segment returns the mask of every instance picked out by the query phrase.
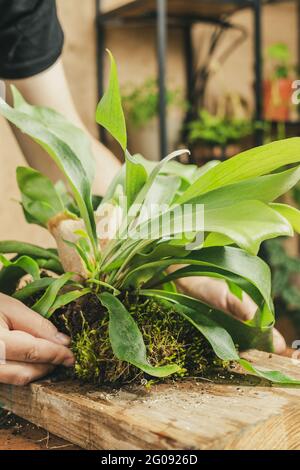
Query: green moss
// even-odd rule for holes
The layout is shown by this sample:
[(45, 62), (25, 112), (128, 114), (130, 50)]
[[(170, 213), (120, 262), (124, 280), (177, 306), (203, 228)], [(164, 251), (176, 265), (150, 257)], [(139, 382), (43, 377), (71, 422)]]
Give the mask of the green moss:
[(98, 339), (98, 329), (90, 329), (87, 323), (84, 321), (82, 332), (76, 335), (76, 336), (73, 340), (73, 349), (76, 356), (75, 372), (77, 376), (86, 381), (93, 381), (100, 377), (101, 368), (100, 367), (99, 359), (96, 354), (97, 349), (96, 346)]
[[(124, 302), (127, 308), (133, 316), (141, 331), (146, 345), (148, 357), (152, 365), (163, 365), (176, 362), (180, 367), (179, 372), (171, 378), (193, 377), (202, 376), (211, 366), (224, 367), (224, 363), (217, 358), (205, 338), (188, 322), (168, 307), (152, 300), (140, 301), (133, 302), (127, 298)], [(110, 345), (108, 333), (108, 314), (100, 305), (95, 296), (89, 296), (75, 305), (69, 305), (56, 322), (61, 329), (63, 324), (68, 333), (72, 335), (72, 346), (76, 359), (75, 374), (81, 380), (104, 384), (111, 383), (119, 384), (133, 382), (139, 382), (143, 379), (152, 379), (132, 365), (118, 360), (114, 355)]]

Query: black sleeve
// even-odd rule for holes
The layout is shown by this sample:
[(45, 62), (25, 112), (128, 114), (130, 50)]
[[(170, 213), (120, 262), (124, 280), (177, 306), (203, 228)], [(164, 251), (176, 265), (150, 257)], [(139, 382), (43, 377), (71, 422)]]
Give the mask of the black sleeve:
[(56, 6), (55, 0), (0, 0), (0, 78), (7, 79), (15, 79), (26, 78), (37, 74), (49, 68), (59, 57), (62, 51), (64, 39), (63, 32), (57, 17)]

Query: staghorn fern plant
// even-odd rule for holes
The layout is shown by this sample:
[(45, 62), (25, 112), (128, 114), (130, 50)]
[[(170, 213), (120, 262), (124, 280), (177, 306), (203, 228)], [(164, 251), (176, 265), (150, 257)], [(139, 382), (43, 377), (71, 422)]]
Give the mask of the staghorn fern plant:
[[(154, 337), (156, 332), (151, 314), (157, 306), (163, 317), (170, 316), (168, 335), (160, 332), (168, 344), (170, 326), (188, 332), (190, 344), (199, 340), (199, 335), (209, 343), (215, 355), (223, 361), (236, 361), (250, 373), (277, 383), (300, 384), (296, 380), (276, 371), (263, 370), (240, 358), (235, 345), (242, 349), (254, 347), (272, 352), (272, 331), (274, 319), (269, 268), (257, 255), (261, 242), (275, 237), (293, 235), (293, 229), (300, 232), (300, 211), (286, 205), (272, 202), (300, 181), (300, 138), (276, 142), (241, 153), (229, 161), (200, 168), (171, 161), (184, 151), (175, 152), (157, 164), (149, 162), (139, 155), (131, 156), (127, 149), (126, 127), (120, 97), (116, 65), (110, 53), (111, 67), (109, 86), (97, 109), (96, 119), (118, 141), (125, 153), (125, 164), (101, 202), (92, 198), (91, 185), (94, 173), (94, 164), (85, 135), (53, 110), (30, 106), (14, 87), (14, 109), (0, 99), (0, 113), (41, 145), (49, 154), (64, 174), (72, 191), (72, 197), (61, 183), (54, 186), (49, 179), (32, 169), (17, 168), (17, 180), (22, 196), (22, 207), (27, 221), (47, 228), (57, 241), (57, 251), (15, 241), (0, 242), (2, 269), (0, 273), (0, 290), (30, 305), (36, 312), (55, 321), (59, 313), (71, 309), (79, 318), (82, 313), (78, 301), (92, 297), (99, 307), (106, 328), (107, 340), (99, 363), (96, 349), (91, 350), (92, 343), (101, 339), (93, 326), (81, 321), (81, 333), (73, 340), (78, 361), (96, 369), (93, 373), (80, 375), (95, 378), (106, 359), (143, 371), (146, 375), (161, 378), (180, 373), (181, 365), (174, 360), (178, 354), (155, 361), (151, 356), (151, 341), (146, 340), (146, 335)], [(240, 298), (245, 291), (258, 306), (254, 320), (242, 322), (200, 301), (177, 292), (174, 280), (191, 276), (207, 276), (225, 280), (234, 294)], [(141, 312), (146, 304), (147, 315), (133, 315), (131, 306), (136, 304)], [(154, 203), (164, 208), (149, 215), (147, 209)], [(31, 281), (20, 287), (20, 281), (27, 273)], [(183, 265), (174, 272), (167, 269), (173, 265)], [(119, 367), (119, 378), (129, 369)], [(184, 209), (184, 228), (183, 232), (181, 209)], [(276, 171), (287, 165), (291, 166), (289, 170)], [(203, 241), (197, 236), (202, 230)], [(204, 231), (202, 212), (204, 204)], [(5, 254), (15, 254), (9, 259)]]

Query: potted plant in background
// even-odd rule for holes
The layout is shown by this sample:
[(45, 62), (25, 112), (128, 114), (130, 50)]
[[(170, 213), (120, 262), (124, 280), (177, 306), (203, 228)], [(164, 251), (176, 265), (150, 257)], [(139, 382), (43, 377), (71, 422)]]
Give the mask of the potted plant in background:
[[(148, 159), (153, 161), (157, 161), (161, 159), (159, 152), (159, 127), (158, 110), (159, 96), (157, 84), (155, 79), (148, 79), (143, 83), (136, 87), (132, 87), (128, 86), (126, 92), (124, 89), (122, 99), (123, 103), (128, 125), (128, 140), (132, 153), (140, 153)], [(178, 143), (182, 124), (185, 104), (181, 97), (179, 90), (173, 90), (169, 89), (167, 92), (168, 118), (167, 127), (168, 125), (168, 143), (169, 151), (173, 151)]]
[(264, 81), (264, 119), (271, 121), (288, 121), (290, 118), (291, 106), (292, 84), (293, 80), (291, 76), (292, 68), (290, 61), (291, 61), (291, 56), (290, 51), (287, 45), (283, 43), (276, 43), (267, 48), (267, 58), (270, 64), (271, 69), (270, 74), (270, 78)]
[(219, 159), (223, 160), (234, 155), (241, 150), (241, 143), (244, 138), (253, 134), (254, 130), (254, 123), (246, 117), (247, 114), (242, 103), (242, 99), (238, 94), (225, 94), (219, 101), (216, 114), (211, 113), (205, 109), (200, 110), (198, 114), (198, 118), (192, 121), (188, 125), (188, 144), (193, 146), (193, 156), (196, 161), (204, 161), (214, 159)]

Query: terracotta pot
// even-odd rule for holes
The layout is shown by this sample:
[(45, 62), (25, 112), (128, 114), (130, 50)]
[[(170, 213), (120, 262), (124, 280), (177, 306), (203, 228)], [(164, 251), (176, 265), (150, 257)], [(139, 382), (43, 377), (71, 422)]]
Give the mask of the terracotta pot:
[(264, 81), (264, 119), (272, 121), (288, 121), (290, 117), (291, 100), (291, 96), (293, 91), (292, 86), (293, 81), (290, 79), (283, 79), (269, 80)]
[[(128, 137), (129, 145), (128, 147), (131, 154), (139, 153), (149, 160), (156, 161), (160, 160), (159, 143), (159, 123), (158, 118), (154, 118), (142, 128), (136, 128), (129, 123), (128, 126)], [(183, 120), (183, 112), (178, 110), (173, 110), (168, 113), (167, 127), (168, 125), (168, 144), (169, 152), (176, 150), (177, 145), (180, 138), (180, 133)]]

